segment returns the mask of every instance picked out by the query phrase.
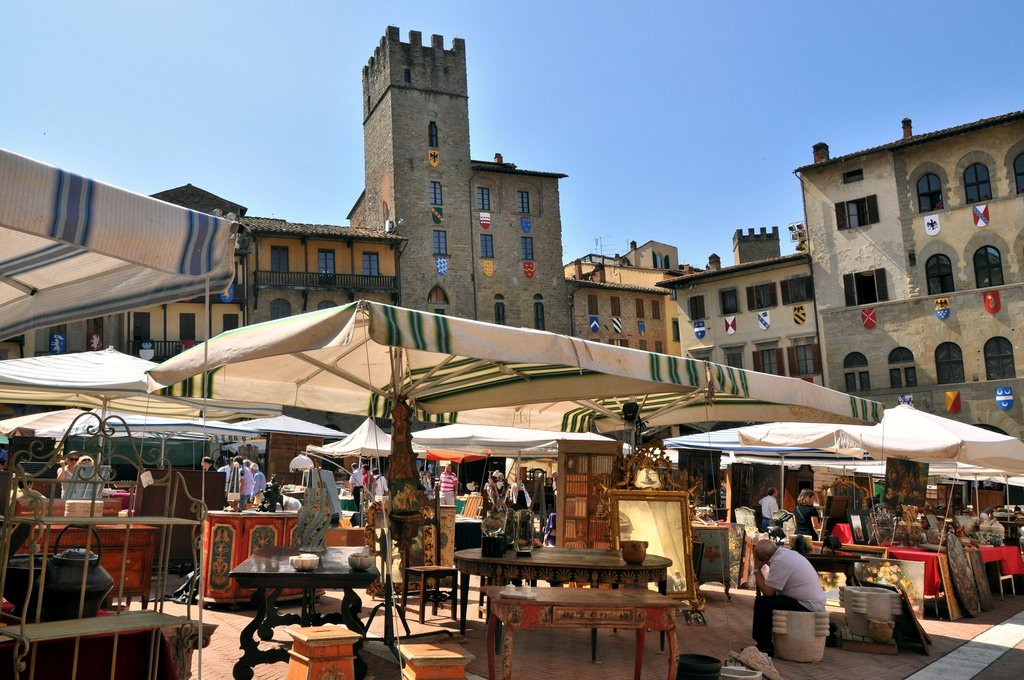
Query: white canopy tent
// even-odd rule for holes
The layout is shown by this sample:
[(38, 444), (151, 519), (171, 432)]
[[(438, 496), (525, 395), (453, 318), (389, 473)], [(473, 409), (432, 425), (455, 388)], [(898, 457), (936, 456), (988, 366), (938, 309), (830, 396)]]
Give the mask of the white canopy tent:
[(507, 456), (521, 453), (539, 457), (552, 457), (557, 451), (558, 440), (586, 441), (613, 441), (611, 438), (593, 433), (577, 433), (486, 425), (453, 424), (445, 426), (413, 432), (413, 443), (429, 449), (445, 449), (473, 453)]
[(0, 361), (0, 403), (71, 406), (157, 416), (197, 418), (201, 414), (220, 420), (229, 420), (247, 416), (280, 414), (280, 408), (255, 402), (229, 402), (178, 397), (149, 393), (147, 372), (157, 364), (108, 348), (103, 350), (12, 359)]
[(9, 436), (53, 436), (49, 434), (37, 434), (37, 432), (49, 432), (54, 428), (63, 425), (64, 429), (78, 416), (86, 412), (80, 409), (64, 409), (60, 410), (17, 416), (0, 421), (0, 435)]
[(343, 439), (323, 446), (307, 445), (306, 451), (312, 453), (334, 458), (340, 458), (350, 456), (357, 456), (362, 458), (386, 457), (391, 455), (392, 440), (390, 435), (377, 426), (373, 419), (367, 418), (357, 429)]
[(0, 241), (3, 245), (0, 262), (0, 340), (30, 330), (124, 311), (126, 306), (141, 307), (224, 291), (233, 277), (234, 223), (230, 220), (176, 206), (49, 166), (0, 148)]
[(998, 470), (1011, 475), (1024, 475), (1024, 444), (1020, 439), (900, 405), (885, 411), (879, 424), (869, 427), (852, 425), (775, 423), (739, 428), (738, 437), (740, 443), (759, 446), (807, 447), (831, 451), (864, 451), (879, 459), (891, 456), (926, 462), (946, 460)]
[(256, 430), (262, 433), (277, 433), (315, 436), (330, 439), (345, 438), (347, 433), (286, 415), (281, 415), (270, 418), (259, 418), (240, 422), (239, 425)]

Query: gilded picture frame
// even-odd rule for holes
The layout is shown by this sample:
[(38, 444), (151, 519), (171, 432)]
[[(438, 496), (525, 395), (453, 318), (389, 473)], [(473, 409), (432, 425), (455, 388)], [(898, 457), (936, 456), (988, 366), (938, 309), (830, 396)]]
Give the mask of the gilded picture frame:
[(700, 609), (703, 603), (697, 584), (692, 561), (692, 541), (690, 495), (683, 491), (656, 491), (611, 489), (608, 494), (612, 544), (614, 549), (620, 549), (621, 542), (630, 540), (647, 541), (647, 553), (670, 558), (673, 564), (668, 570), (667, 594), (674, 598), (692, 603), (695, 609)]

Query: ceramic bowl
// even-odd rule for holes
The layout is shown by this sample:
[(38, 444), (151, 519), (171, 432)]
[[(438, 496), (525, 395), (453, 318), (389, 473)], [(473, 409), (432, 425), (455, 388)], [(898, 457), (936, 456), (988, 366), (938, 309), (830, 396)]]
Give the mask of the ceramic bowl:
[(289, 562), (293, 569), (297, 571), (313, 571), (319, 564), (320, 558), (317, 554), (304, 553), (302, 554), (290, 556)]
[(374, 557), (366, 553), (353, 553), (348, 556), (348, 561), (351, 568), (356, 571), (364, 571), (370, 568), (374, 562)]

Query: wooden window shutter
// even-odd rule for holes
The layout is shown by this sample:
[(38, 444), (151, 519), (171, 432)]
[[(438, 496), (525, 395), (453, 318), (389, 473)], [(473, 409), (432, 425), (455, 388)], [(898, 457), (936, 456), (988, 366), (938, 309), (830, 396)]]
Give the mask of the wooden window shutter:
[(781, 291), (781, 296), (783, 305), (789, 305), (791, 298), (790, 291), (789, 280), (783, 280), (779, 283)]
[(754, 287), (747, 287), (746, 290), (747, 303), (747, 307), (748, 311), (755, 309), (755, 304)]
[(877, 195), (870, 195), (866, 197), (867, 215), (867, 225), (880, 222), (878, 210)]
[(788, 376), (795, 376), (799, 375), (798, 370), (797, 363), (796, 348), (791, 346), (786, 349), (788, 361)]
[(814, 374), (819, 375), (822, 373), (820, 347), (817, 343), (812, 346), (812, 366)]
[(760, 352), (755, 349), (752, 353), (752, 362), (754, 370), (760, 372), (762, 369)]
[(843, 274), (843, 282), (845, 297), (845, 302), (846, 306), (856, 306), (857, 304), (855, 278), (855, 274)]
[(879, 268), (874, 271), (874, 275), (876, 291), (876, 296), (878, 301), (884, 301), (888, 300), (887, 281), (886, 272), (884, 268)]
[(785, 375), (785, 353), (782, 348), (778, 348), (775, 350), (776, 356), (776, 362), (777, 370), (779, 371), (778, 375)]
[(778, 300), (777, 287), (775, 282), (771, 282), (769, 285), (770, 295), (770, 302), (769, 306), (774, 307), (778, 305)]
[(598, 315), (598, 300), (596, 295), (590, 294), (588, 297), (588, 314), (593, 315)]
[(837, 229), (842, 230), (847, 229), (848, 225), (847, 220), (847, 211), (845, 202), (836, 203), (835, 206)]

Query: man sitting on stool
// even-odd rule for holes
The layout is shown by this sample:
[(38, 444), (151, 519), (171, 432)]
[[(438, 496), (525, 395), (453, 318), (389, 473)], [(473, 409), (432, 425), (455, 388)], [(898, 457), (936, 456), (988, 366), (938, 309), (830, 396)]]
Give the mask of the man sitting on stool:
[(770, 540), (761, 540), (754, 546), (755, 576), (758, 593), (754, 601), (752, 636), (761, 652), (774, 656), (772, 637), (773, 615), (774, 610), (825, 612), (825, 594), (816, 571), (809, 561), (802, 555), (787, 548), (782, 548)]

